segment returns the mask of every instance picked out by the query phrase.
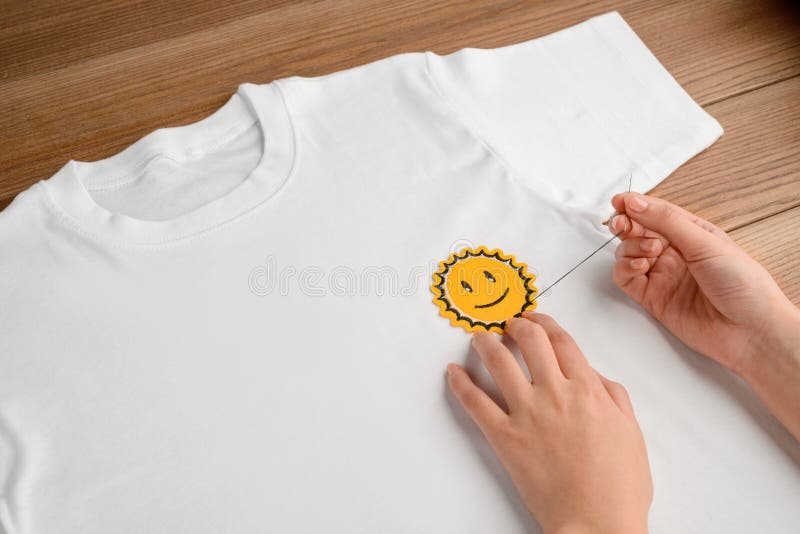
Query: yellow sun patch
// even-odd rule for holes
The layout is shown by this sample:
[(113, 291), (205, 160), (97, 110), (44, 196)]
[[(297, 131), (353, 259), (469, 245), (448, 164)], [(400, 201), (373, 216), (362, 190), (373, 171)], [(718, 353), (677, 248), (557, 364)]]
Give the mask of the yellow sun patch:
[(449, 319), (452, 325), (461, 327), (471, 332), (481, 330), (503, 333), (506, 319), (519, 316), (525, 311), (535, 309), (537, 289), (533, 284), (535, 276), (527, 271), (527, 265), (518, 261), (511, 255), (507, 255), (498, 249), (489, 250), (482, 246), (476, 249), (466, 248), (458, 253), (451, 254), (448, 260), (440, 262), (438, 271), (434, 274), (431, 289), (434, 295), (433, 302), (439, 306), (441, 315)]

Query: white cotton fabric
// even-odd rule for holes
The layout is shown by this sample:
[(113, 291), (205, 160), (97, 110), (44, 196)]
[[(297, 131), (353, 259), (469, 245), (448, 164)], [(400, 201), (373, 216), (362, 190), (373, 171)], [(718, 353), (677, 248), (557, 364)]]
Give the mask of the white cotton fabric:
[[(466, 333), (439, 315), (428, 286), (438, 261), (464, 246), (498, 247), (527, 263), (543, 289), (610, 236), (600, 222), (610, 213), (609, 198), (629, 185), (645, 192), (719, 137), (722, 128), (684, 92), (617, 13), (610, 13), (542, 38), (491, 50), (467, 48), (451, 54), (407, 53), (316, 78), (291, 77), (264, 84), (243, 83), (220, 110), (196, 123), (153, 131), (113, 157), (93, 162), (69, 161), (54, 175), (19, 195), (0, 216), (0, 522), (8, 534), (343, 533), (517, 533), (538, 531), (497, 460), (446, 388), (445, 363), (462, 362), (487, 384)], [(800, 522), (799, 448), (735, 377), (685, 348), (612, 285), (613, 247), (608, 247), (542, 298), (538, 310), (551, 314), (571, 332), (597, 369), (628, 387), (647, 441), (656, 486), (650, 528), (654, 533), (794, 532)]]

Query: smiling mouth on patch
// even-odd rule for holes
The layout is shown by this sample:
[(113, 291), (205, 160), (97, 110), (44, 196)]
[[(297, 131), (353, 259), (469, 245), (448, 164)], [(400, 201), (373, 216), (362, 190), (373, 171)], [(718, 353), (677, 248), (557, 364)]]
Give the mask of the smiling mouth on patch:
[(476, 305), (475, 308), (488, 308), (500, 303), (507, 295), (509, 291), (509, 288), (506, 288), (506, 289), (502, 295), (497, 299), (496, 300), (486, 304)]

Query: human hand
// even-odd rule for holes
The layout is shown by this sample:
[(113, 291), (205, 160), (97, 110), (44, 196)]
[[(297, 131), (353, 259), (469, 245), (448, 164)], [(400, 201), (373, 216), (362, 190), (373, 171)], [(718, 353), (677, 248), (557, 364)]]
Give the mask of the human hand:
[(723, 231), (714, 225), (664, 200), (635, 193), (623, 193), (613, 197), (612, 204), (618, 213), (609, 224), (609, 229), (623, 240), (617, 248), (613, 279), (620, 288), (687, 345), (743, 376), (748, 375), (754, 360), (770, 350), (776, 339), (786, 336), (786, 318), (795, 316), (797, 311), (766, 270), (746, 253)]
[(530, 382), (511, 352), (492, 333), (480, 332), (473, 335), (472, 343), (501, 392), (508, 407), (507, 413), (473, 382), (464, 369), (453, 363), (448, 365), (448, 383), (455, 396), (481, 430), (506, 469), (529, 510), (548, 534), (565, 534), (589, 532), (622, 534), (647, 532), (647, 517), (653, 490), (645, 444), (626, 391), (622, 386), (603, 377), (591, 367), (571, 337), (550, 316), (527, 311), (522, 318), (508, 319), (505, 330), (517, 342), (532, 378)]

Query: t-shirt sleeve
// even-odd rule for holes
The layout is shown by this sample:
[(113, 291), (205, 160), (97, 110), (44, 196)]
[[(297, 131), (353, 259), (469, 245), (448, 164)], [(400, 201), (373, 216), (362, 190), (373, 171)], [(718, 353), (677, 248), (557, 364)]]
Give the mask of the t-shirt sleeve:
[(609, 212), (611, 195), (627, 189), (630, 173), (633, 190), (647, 192), (687, 160), (713, 143), (722, 133), (722, 127), (683, 90), (618, 13), (612, 12), (547, 36), (494, 49), (465, 48), (444, 56), (425, 51), (426, 69), (437, 92), (487, 148), (504, 161), (515, 177), (553, 203), (599, 214)]

